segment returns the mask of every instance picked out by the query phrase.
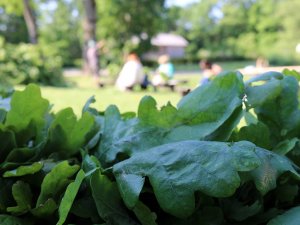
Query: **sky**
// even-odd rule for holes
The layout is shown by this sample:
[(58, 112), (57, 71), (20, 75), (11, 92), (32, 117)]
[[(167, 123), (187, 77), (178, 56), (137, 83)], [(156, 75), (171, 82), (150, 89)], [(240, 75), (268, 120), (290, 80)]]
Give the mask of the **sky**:
[(170, 6), (174, 5), (181, 6), (185, 6), (191, 3), (199, 1), (200, 0), (166, 0), (166, 6)]

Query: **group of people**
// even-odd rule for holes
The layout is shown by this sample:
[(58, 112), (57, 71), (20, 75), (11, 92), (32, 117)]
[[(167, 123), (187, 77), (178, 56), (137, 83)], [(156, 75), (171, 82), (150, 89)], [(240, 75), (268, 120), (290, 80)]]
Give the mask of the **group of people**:
[[(175, 71), (174, 66), (170, 61), (170, 57), (167, 55), (161, 55), (158, 59), (158, 63), (159, 65), (152, 77), (152, 79), (149, 79), (148, 75), (144, 72), (142, 63), (136, 53), (132, 53), (128, 55), (126, 62), (123, 67), (116, 81), (116, 87), (123, 91), (129, 90), (133, 90), (134, 86), (140, 85), (142, 89), (146, 89), (148, 85), (152, 85), (156, 89), (157, 86), (167, 85), (173, 81)], [(200, 68), (202, 71), (202, 78), (199, 85), (205, 85), (218, 74), (222, 71), (222, 68), (218, 65), (210, 62), (206, 60), (202, 60), (199, 64)]]
[(146, 89), (149, 84), (153, 85), (155, 87), (166, 84), (169, 81), (173, 79), (174, 75), (174, 67), (170, 60), (169, 55), (163, 55), (158, 58), (159, 65), (156, 71), (151, 80), (149, 79), (148, 75), (144, 72), (142, 63), (139, 58), (134, 52), (128, 55), (126, 62), (123, 67), (116, 81), (116, 87), (123, 91), (128, 90), (133, 90), (135, 85), (140, 85), (142, 89)]
[[(157, 60), (159, 65), (154, 73), (150, 79), (149, 75), (144, 72), (143, 66), (137, 54), (136, 53), (132, 53), (127, 56), (126, 61), (122, 68), (116, 81), (116, 87), (122, 91), (129, 90), (133, 90), (134, 86), (139, 85), (142, 89), (146, 89), (150, 85), (154, 86), (154, 90), (156, 90), (158, 86), (171, 86), (177, 82), (173, 79), (175, 71), (174, 66), (170, 61), (169, 55), (161, 55)], [(90, 72), (93, 76), (97, 84), (99, 85), (98, 50), (104, 45), (101, 42), (97, 43), (92, 40), (87, 43), (86, 59), (89, 65)], [(202, 60), (199, 64), (200, 68), (202, 72), (202, 78), (200, 81), (199, 85), (204, 85), (206, 84), (222, 71), (222, 69), (218, 64), (214, 64), (207, 60)]]

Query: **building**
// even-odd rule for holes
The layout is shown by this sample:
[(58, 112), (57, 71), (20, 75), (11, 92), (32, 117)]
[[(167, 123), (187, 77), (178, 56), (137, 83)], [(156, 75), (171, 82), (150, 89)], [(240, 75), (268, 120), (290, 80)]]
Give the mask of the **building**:
[(177, 59), (184, 58), (185, 54), (185, 47), (187, 47), (188, 43), (186, 39), (179, 35), (168, 33), (160, 33), (151, 39), (151, 43), (154, 48), (155, 49), (143, 55), (143, 59), (150, 60), (156, 60), (160, 55), (167, 54), (173, 59)]

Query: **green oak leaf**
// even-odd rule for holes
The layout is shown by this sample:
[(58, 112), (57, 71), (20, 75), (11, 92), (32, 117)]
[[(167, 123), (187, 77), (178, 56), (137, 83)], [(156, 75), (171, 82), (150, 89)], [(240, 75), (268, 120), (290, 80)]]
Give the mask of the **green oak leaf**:
[[(271, 137), (271, 142), (276, 144), (288, 138), (292, 138), (298, 135), (300, 131), (300, 111), (298, 108), (299, 103), (298, 98), (298, 94), (299, 88), (298, 81), (294, 77), (290, 76), (285, 76), (281, 75), (284, 76), (274, 80), (274, 78), (259, 86), (251, 87), (247, 87), (246, 90), (253, 89), (253, 91), (247, 93), (248, 99), (254, 99), (253, 102), (255, 101), (254, 110), (257, 115), (258, 120), (262, 122), (267, 125), (270, 131)], [(271, 89), (267, 95), (265, 92), (265, 86), (270, 86), (266, 89)]]
[(242, 127), (239, 131), (234, 134), (231, 138), (232, 141), (236, 142), (246, 140), (244, 141), (249, 141), (255, 144), (260, 147), (267, 149), (271, 149), (270, 137), (270, 133), (269, 129), (266, 125), (261, 122), (257, 122), (256, 124), (252, 123), (250, 125)]
[(135, 225), (139, 224), (130, 218), (123, 203), (119, 192), (116, 183), (109, 180), (106, 176), (101, 174), (99, 170), (98, 170), (93, 173), (90, 182), (92, 191), (92, 195), (94, 199), (100, 217), (109, 224), (122, 225)]
[(66, 156), (71, 156), (79, 152), (79, 149), (85, 145), (85, 144), (96, 132), (94, 129), (94, 118), (91, 114), (87, 112), (83, 114), (81, 118), (78, 121), (76, 116), (71, 108), (67, 108), (58, 112), (51, 125), (49, 129), (49, 136), (44, 150), (42, 154), (47, 155), (54, 151), (54, 150), (60, 154)]
[(100, 220), (94, 200), (90, 191), (90, 190), (85, 192), (83, 197), (80, 198), (76, 198), (72, 205), (71, 212), (72, 214), (82, 218), (91, 218), (92, 221), (98, 221)]
[(54, 200), (58, 198), (63, 192), (64, 194), (65, 189), (71, 181), (70, 178), (79, 170), (79, 166), (75, 165), (71, 166), (67, 161), (62, 161), (55, 166), (45, 177), (42, 183), (41, 187), (41, 191), (37, 201), (36, 206), (37, 208), (40, 204), (44, 204), (48, 199), (53, 198)]
[(300, 220), (300, 207), (295, 207), (291, 209), (290, 209), (281, 215), (278, 216), (268, 222), (267, 225), (298, 225)]
[[(0, 123), (4, 123), (7, 113), (7, 112), (4, 108), (3, 110), (1, 99), (0, 101)], [(9, 110), (8, 108), (7, 110)]]
[(67, 217), (72, 205), (75, 198), (78, 192), (82, 182), (85, 177), (85, 172), (84, 174), (83, 170), (80, 170), (77, 175), (74, 181), (68, 185), (68, 186), (62, 199), (58, 210), (59, 212), (59, 220), (57, 223), (57, 225), (62, 225), (65, 221)]
[(133, 209), (134, 212), (137, 217), (141, 223), (143, 225), (157, 225), (156, 221), (157, 217), (155, 213), (151, 212), (151, 210), (144, 204), (140, 201), (138, 201), (136, 205)]
[(252, 143), (244, 141), (235, 143), (229, 143), (205, 141), (183, 141), (170, 144), (161, 145), (133, 155), (128, 159), (114, 165), (113, 169), (121, 195), (127, 207), (133, 208), (137, 202), (146, 177), (148, 177), (153, 189), (158, 202), (163, 210), (175, 216), (183, 218), (190, 216), (194, 212), (195, 204), (194, 192), (199, 191), (209, 196), (220, 198), (232, 196), (240, 185), (242, 181), (239, 175), (239, 172), (246, 174), (254, 181), (258, 190), (263, 194), (274, 188), (276, 184), (276, 179), (282, 174), (289, 171), (298, 181), (300, 176), (295, 170), (289, 160), (286, 158), (255, 146)]
[(171, 214), (178, 217), (187, 217), (193, 213), (195, 206), (194, 191), (200, 191), (210, 196), (217, 197), (227, 197), (232, 195), (239, 186), (241, 181), (238, 172), (252, 170), (260, 165), (260, 161), (254, 152), (255, 146), (247, 142), (243, 142), (231, 144), (218, 142), (194, 141), (183, 141), (175, 143), (163, 145), (135, 154), (129, 159), (114, 165), (113, 167), (119, 189), (127, 207), (133, 208), (138, 200), (138, 197), (144, 184), (144, 176), (148, 177), (152, 186), (157, 199), (162, 209)]
[(299, 139), (297, 138), (293, 138), (291, 139), (287, 139), (277, 144), (273, 150), (273, 152), (275, 152), (281, 155), (285, 155), (289, 153), (290, 151), (294, 149), (297, 144), (299, 143)]
[(30, 165), (23, 166), (19, 166), (19, 167), (13, 170), (7, 171), (3, 174), (3, 177), (18, 177), (32, 174), (36, 173), (42, 169), (43, 165), (43, 163), (41, 162), (36, 162)]
[(147, 96), (141, 100), (138, 111), (138, 117), (126, 120), (122, 118), (121, 114), (116, 106), (111, 106), (105, 111), (104, 118), (104, 123), (100, 143), (95, 154), (100, 160), (101, 164), (106, 167), (116, 160), (118, 153), (124, 153), (129, 156), (137, 152), (143, 151), (162, 144), (185, 140), (209, 140), (215, 138), (219, 140), (227, 140), (235, 126), (241, 118), (243, 92), (244, 88), (241, 74), (237, 73), (230, 73), (216, 77), (211, 84), (204, 87), (198, 88), (182, 99), (178, 104), (177, 109), (170, 104), (168, 104), (159, 110), (157, 109), (155, 100), (151, 97)]
[(284, 78), (284, 75), (282, 73), (273, 71), (269, 71), (269, 72), (264, 73), (260, 75), (259, 75), (247, 80), (245, 83), (247, 85), (251, 84), (252, 83), (265, 81), (269, 81), (273, 79), (277, 79), (280, 80)]
[(300, 75), (299, 72), (298, 72), (295, 70), (284, 69), (282, 72), (282, 74), (283, 74), (287, 76), (291, 76), (297, 79), (299, 83), (300, 79)]
[(279, 96), (282, 91), (282, 87), (281, 82), (280, 80), (275, 80), (275, 79), (258, 86), (247, 86), (246, 88), (247, 102), (248, 103), (250, 107), (256, 107), (261, 105), (265, 103), (266, 102), (274, 100)]
[(38, 205), (34, 208), (29, 211), (35, 216), (39, 218), (46, 218), (54, 215), (54, 214), (58, 207), (55, 201), (51, 198), (50, 198), (45, 201), (45, 202)]
[(294, 164), (287, 158), (269, 151), (260, 149), (256, 151), (256, 155), (260, 158), (261, 166), (251, 171), (247, 174), (254, 182), (258, 191), (263, 195), (267, 194), (271, 190), (276, 188), (277, 184), (277, 178), (286, 172), (288, 172), (292, 175), (295, 180), (300, 180), (300, 176), (294, 167)]
[(1, 142), (0, 149), (0, 163), (2, 163), (6, 158), (9, 153), (16, 147), (17, 147), (17, 142), (16, 144), (15, 136), (14, 132), (13, 132), (9, 130), (3, 130), (5, 129), (1, 127), (0, 130), (0, 144)]
[(33, 136), (37, 136), (38, 139), (43, 137), (38, 137), (43, 134), (41, 132), (45, 124), (45, 118), (46, 114), (49, 110), (49, 101), (41, 97), (41, 92), (38, 86), (33, 84), (29, 84), (24, 91), (15, 91), (12, 97), (11, 102), (11, 107), (10, 111), (8, 111), (5, 122), (5, 126), (15, 131), (17, 136), (17, 140), (21, 143), (28, 141)]
[(31, 208), (32, 199), (33, 195), (30, 188), (29, 184), (26, 183), (22, 181), (17, 181), (12, 187), (12, 191), (13, 197), (15, 200), (17, 204), (17, 206), (7, 208), (7, 211), (15, 215), (21, 215), (29, 211)]
[(155, 100), (151, 97), (150, 96), (146, 96), (144, 97), (143, 97), (139, 104), (138, 112), (138, 116), (141, 122), (142, 123), (151, 126), (155, 126), (165, 128), (170, 128), (176, 126), (177, 124), (181, 124), (181, 121), (178, 115), (177, 109), (169, 103), (161, 108), (159, 111), (157, 108), (157, 104)]
[(104, 121), (104, 126), (102, 132), (100, 144), (95, 155), (100, 161), (102, 166), (106, 166), (107, 163), (114, 161), (118, 153), (122, 152), (124, 153), (131, 154), (132, 152), (139, 151), (155, 146), (160, 145), (164, 136), (165, 129), (157, 129), (156, 127), (148, 126), (143, 126), (139, 124), (139, 120), (136, 118), (127, 120), (123, 120), (119, 111), (116, 106), (109, 106), (105, 112)]

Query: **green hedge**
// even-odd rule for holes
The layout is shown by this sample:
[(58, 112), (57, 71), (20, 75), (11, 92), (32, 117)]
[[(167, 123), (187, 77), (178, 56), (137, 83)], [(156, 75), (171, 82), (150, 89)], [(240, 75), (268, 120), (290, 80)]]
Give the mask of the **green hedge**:
[(61, 86), (64, 85), (64, 82), (62, 74), (62, 59), (58, 54), (55, 46), (47, 45), (36, 45), (21, 43), (23, 44), (9, 44), (4, 42), (4, 39), (0, 39), (0, 81), (11, 84), (22, 84), (37, 83), (45, 85)]
[(290, 70), (283, 73), (271, 72), (254, 78), (245, 84), (240, 73), (229, 73), (217, 76), (211, 83), (196, 89), (181, 99), (176, 108), (169, 103), (158, 110), (155, 101), (150, 95), (143, 98), (138, 107), (138, 113), (120, 113), (116, 106), (109, 106), (103, 113), (90, 106), (95, 100), (91, 97), (83, 108), (81, 118), (77, 119), (71, 108), (66, 108), (55, 114), (50, 112), (49, 102), (41, 96), (40, 89), (34, 85), (30, 85), (23, 91), (14, 92), (9, 106), (0, 110), (0, 223), (5, 225), (62, 224), (100, 224), (131, 225), (135, 224), (150, 225), (160, 224), (177, 225), (213, 225), (277, 224), (294, 225), (300, 221), (299, 195), (300, 173), (300, 149), (299, 145), (300, 131), (300, 115), (298, 97), (298, 84), (299, 74)]

